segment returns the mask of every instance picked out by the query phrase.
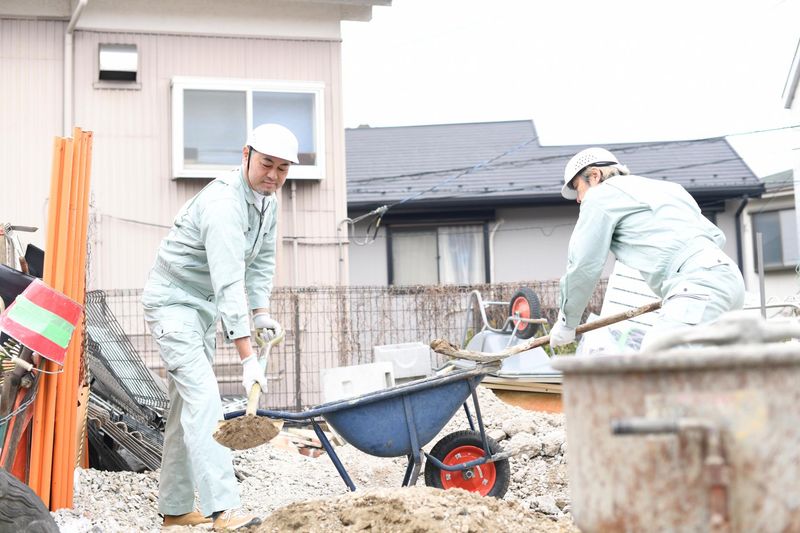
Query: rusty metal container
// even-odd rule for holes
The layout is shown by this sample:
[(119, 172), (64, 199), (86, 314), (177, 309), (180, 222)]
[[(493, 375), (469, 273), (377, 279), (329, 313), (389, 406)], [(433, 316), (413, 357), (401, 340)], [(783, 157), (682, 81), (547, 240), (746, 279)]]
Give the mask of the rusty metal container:
[(793, 342), (770, 342), (757, 344), (675, 349), (653, 354), (558, 359), (553, 366), (563, 371), (563, 402), (566, 418), (568, 471), (573, 515), (581, 532), (800, 532), (800, 344)]

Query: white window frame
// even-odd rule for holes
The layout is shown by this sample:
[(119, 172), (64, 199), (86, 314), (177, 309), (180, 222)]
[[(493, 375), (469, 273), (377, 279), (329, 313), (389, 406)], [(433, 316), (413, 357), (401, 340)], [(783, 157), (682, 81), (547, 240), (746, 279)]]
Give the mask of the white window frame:
[(229, 167), (209, 165), (207, 169), (201, 168), (184, 168), (184, 90), (195, 90), (242, 91), (246, 93), (246, 131), (253, 129), (252, 106), (253, 92), (301, 93), (314, 95), (314, 138), (316, 149), (315, 165), (293, 165), (289, 173), (289, 179), (308, 180), (322, 180), (326, 176), (324, 105), (324, 82), (238, 79), (229, 78), (174, 77), (171, 82), (171, 99), (172, 173), (173, 179), (182, 178), (216, 178)]

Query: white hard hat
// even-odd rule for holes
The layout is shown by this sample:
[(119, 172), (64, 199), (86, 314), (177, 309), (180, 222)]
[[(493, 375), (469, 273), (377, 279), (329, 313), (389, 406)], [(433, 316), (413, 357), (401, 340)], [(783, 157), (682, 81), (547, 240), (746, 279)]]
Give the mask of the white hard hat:
[(253, 129), (248, 136), (247, 141), (247, 145), (260, 153), (287, 160), (296, 164), (298, 163), (298, 141), (295, 135), (287, 128), (279, 124), (270, 123), (268, 124), (263, 124)]
[(564, 198), (569, 199), (577, 199), (577, 192), (573, 189), (569, 187), (570, 182), (574, 179), (576, 175), (588, 166), (595, 165), (606, 165), (619, 164), (617, 158), (609, 151), (603, 148), (597, 147), (593, 147), (582, 150), (571, 158), (565, 167), (564, 176), (564, 182), (561, 193)]

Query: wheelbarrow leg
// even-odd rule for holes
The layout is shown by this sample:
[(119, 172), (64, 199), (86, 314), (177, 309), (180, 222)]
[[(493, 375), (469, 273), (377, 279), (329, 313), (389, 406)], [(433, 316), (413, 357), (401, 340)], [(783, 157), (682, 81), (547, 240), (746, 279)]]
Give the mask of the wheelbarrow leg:
[(328, 454), (335, 467), (350, 491), (354, 491), (356, 490), (355, 486), (333, 448), (329, 440), (318, 424), (315, 419), (311, 419), (312, 426), (323, 447)]
[(409, 460), (402, 486), (411, 486), (415, 485), (421, 468), (422, 461), (414, 416), (409, 397), (409, 395), (403, 395), (403, 403), (405, 412), (406, 422), (409, 429), (409, 434), (412, 453), (407, 456)]
[(476, 431), (475, 427), (469, 408), (468, 403), (465, 401), (463, 405), (464, 410), (471, 430)]
[[(486, 435), (478, 400), (477, 391), (477, 383), (480, 382), (473, 379), (469, 379), (468, 382), (470, 388), (476, 415), (480, 435), (484, 450), (488, 456), (492, 455)], [(473, 429), (474, 432), (474, 427), (470, 424)], [(465, 403), (465, 409), (466, 407), (466, 401)]]
[(410, 486), (415, 485), (421, 468), (421, 460), (420, 456), (415, 459), (413, 455), (408, 455), (408, 464), (405, 473), (403, 481), (402, 486)]

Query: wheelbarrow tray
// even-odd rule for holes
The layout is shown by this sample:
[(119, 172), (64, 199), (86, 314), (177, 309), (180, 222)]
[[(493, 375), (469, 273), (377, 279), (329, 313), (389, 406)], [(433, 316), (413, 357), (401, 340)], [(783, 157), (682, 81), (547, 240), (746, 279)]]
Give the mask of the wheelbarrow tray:
[[(489, 450), (478, 404), (476, 388), (485, 376), (497, 370), (497, 365), (478, 364), (474, 368), (457, 370), (359, 396), (322, 404), (301, 412), (258, 410), (257, 415), (275, 419), (310, 421), (315, 432), (345, 483), (354, 492), (355, 487), (329, 440), (316, 421), (321, 418), (350, 444), (364, 453), (381, 457), (407, 456), (409, 460), (402, 486), (414, 485), (422, 463), (421, 448), (435, 437), (451, 419), (460, 406), (464, 406), (471, 429), (476, 430), (465, 401), (472, 395), (478, 425), (486, 454), (485, 458), (458, 466), (446, 466), (434, 458), (428, 457), (446, 470), (461, 470), (496, 459)], [(225, 414), (226, 420), (245, 414), (242, 410)]]
[(431, 377), (352, 398), (326, 403), (313, 408), (339, 435), (356, 448), (371, 455), (382, 457), (394, 457), (410, 455), (416, 449), (430, 442), (442, 429), (471, 395), (472, 387), (478, 384), (489, 373), (485, 369), (480, 368)]

